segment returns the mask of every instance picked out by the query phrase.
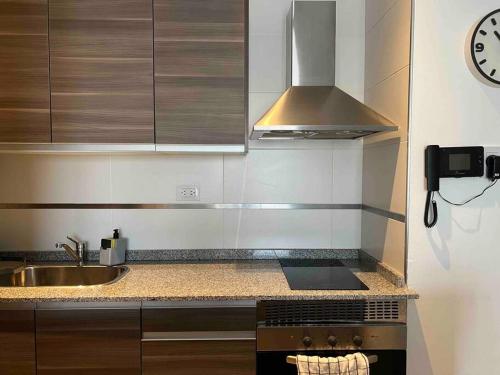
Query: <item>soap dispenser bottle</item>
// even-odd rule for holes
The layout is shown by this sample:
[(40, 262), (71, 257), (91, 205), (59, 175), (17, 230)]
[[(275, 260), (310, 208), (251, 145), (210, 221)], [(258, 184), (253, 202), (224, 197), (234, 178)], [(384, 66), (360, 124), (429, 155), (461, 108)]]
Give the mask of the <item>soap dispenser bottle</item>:
[(101, 239), (100, 258), (100, 264), (108, 266), (116, 265), (125, 263), (126, 250), (127, 246), (127, 238), (120, 238), (119, 229), (113, 229), (113, 237), (109, 239)]

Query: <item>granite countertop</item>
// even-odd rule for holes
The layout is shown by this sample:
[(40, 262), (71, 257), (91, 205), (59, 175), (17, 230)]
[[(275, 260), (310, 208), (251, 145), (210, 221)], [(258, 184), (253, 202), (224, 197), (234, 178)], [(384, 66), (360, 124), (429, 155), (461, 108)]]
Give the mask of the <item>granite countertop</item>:
[(398, 287), (386, 279), (381, 273), (374, 271), (368, 272), (359, 270), (354, 270), (357, 277), (368, 286), (369, 290), (361, 291), (337, 291), (333, 290), (321, 291), (291, 290), (277, 260), (237, 260), (233, 261), (221, 261), (199, 262), (188, 261), (152, 264), (128, 264), (129, 272), (116, 283), (102, 286), (68, 287), (18, 287), (0, 288), (0, 302), (85, 301), (92, 302), (117, 301), (220, 300), (241, 300), (294, 299), (298, 300), (317, 299), (397, 299), (397, 300), (418, 298), (417, 293), (405, 287)]

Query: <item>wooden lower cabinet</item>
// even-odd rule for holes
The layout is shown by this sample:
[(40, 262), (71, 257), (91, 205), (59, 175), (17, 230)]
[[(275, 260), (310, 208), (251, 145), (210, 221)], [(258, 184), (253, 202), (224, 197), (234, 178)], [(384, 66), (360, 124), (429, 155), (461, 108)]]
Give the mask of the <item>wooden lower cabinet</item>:
[(182, 304), (170, 303), (166, 307), (141, 309), (141, 303), (40, 303), (35, 310), (35, 305), (0, 305), (0, 375), (141, 375), (256, 375), (255, 305), (209, 304)]
[(35, 349), (35, 319), (33, 307), (0, 306), (0, 374), (5, 375), (32, 375), (36, 374)]
[(143, 306), (142, 317), (143, 340), (142, 345), (142, 365), (144, 375), (256, 375), (256, 312), (255, 301), (243, 301), (237, 302), (225, 301), (202, 301), (200, 302), (182, 302), (150, 303)]
[(141, 333), (140, 306), (87, 306), (83, 304), (78, 305), (41, 307), (36, 313), (37, 375), (107, 375), (111, 374), (130, 375), (141, 375)]
[(200, 374), (213, 375), (255, 375), (256, 348), (254, 340), (244, 341), (232, 341), (154, 341), (144, 342), (142, 346), (143, 366), (143, 375), (196, 375)]

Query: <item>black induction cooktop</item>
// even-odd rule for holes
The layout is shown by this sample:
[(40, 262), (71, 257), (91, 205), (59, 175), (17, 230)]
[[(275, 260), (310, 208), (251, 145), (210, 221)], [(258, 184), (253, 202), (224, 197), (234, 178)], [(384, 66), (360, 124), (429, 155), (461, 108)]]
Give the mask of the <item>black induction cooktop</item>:
[(368, 287), (355, 276), (353, 272), (340, 261), (335, 259), (279, 259), (280, 263), (291, 290), (368, 290)]

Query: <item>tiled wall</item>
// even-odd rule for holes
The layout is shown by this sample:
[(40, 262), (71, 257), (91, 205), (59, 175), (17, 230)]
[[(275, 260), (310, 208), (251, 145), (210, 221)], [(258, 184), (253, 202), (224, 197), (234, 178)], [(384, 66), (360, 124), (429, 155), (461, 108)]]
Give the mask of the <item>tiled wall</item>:
[[(406, 195), (407, 173), (409, 73), (412, 0), (367, 0), (365, 11), (366, 52), (365, 59), (365, 103), (377, 110), (399, 126), (399, 131), (365, 138), (363, 158), (363, 204), (381, 210), (406, 216)], [(364, 210), (362, 217), (362, 248), (402, 273), (405, 271), (406, 223)]]
[(286, 45), (287, 16), (291, 6), (292, 0), (250, 0), (249, 9), (249, 123), (251, 127), (285, 90), (287, 86), (287, 56)]
[(348, 93), (359, 101), (364, 102), (364, 88), (365, 84), (364, 80), (365, 70), (365, 0), (342, 0), (336, 2), (336, 45), (335, 68), (336, 76), (335, 85)]
[[(176, 185), (197, 185), (200, 190), (200, 203), (361, 203), (361, 181), (362, 147), (360, 142), (334, 143), (323, 149), (253, 149), (246, 155), (196, 155), (185, 156), (159, 155), (0, 155), (0, 170), (3, 177), (0, 186), (0, 203), (176, 203)], [(227, 209), (189, 210), (82, 210), (20, 210), (0, 209), (0, 250), (24, 250), (53, 249), (56, 241), (63, 240), (69, 232), (89, 241), (90, 248), (98, 248), (101, 237), (110, 235), (114, 227), (119, 227), (130, 240), (130, 249), (202, 248), (360, 248), (360, 210), (249, 210)]]

